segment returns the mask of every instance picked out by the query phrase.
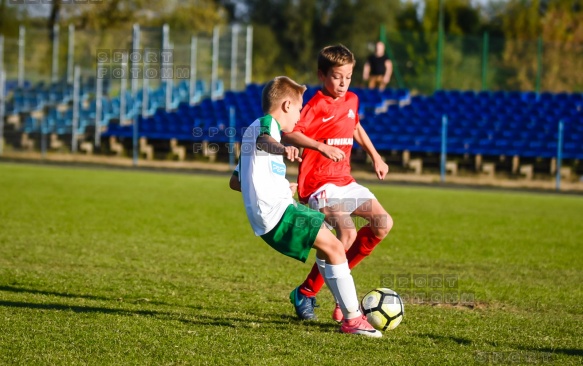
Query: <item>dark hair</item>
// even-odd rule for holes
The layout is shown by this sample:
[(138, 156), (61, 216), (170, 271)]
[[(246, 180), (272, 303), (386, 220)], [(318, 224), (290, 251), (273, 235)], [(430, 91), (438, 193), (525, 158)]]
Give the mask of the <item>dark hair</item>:
[(353, 66), (356, 64), (356, 60), (352, 52), (348, 48), (341, 44), (336, 45), (327, 46), (322, 49), (319, 53), (318, 58), (318, 68), (322, 73), (327, 74), (329, 70), (333, 67), (339, 66), (343, 66), (347, 64), (352, 64)]

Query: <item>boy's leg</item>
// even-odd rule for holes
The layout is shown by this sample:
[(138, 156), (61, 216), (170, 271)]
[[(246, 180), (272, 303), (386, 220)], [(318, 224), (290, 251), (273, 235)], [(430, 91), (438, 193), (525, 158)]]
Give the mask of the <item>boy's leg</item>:
[(340, 330), (345, 333), (357, 334), (372, 337), (382, 337), (381, 333), (372, 327), (361, 312), (353, 278), (348, 267), (343, 247), (340, 241), (326, 228), (322, 227), (318, 234), (313, 246), (317, 251), (317, 257), (325, 259), (326, 263), (325, 267), (326, 281), (332, 293), (339, 303), (345, 320)]
[[(341, 241), (347, 250), (346, 255), (350, 270), (360, 263), (366, 256), (370, 255), (374, 248), (387, 236), (393, 225), (393, 220), (376, 199), (364, 201), (352, 214), (367, 219), (368, 224), (364, 226), (357, 232), (350, 216), (347, 212), (338, 212), (332, 208), (326, 207), (321, 210), (326, 216), (326, 221), (336, 230), (338, 239)], [(299, 288), (299, 291), (306, 296), (311, 297), (316, 296), (324, 284), (324, 280), (316, 262), (311, 271)]]
[[(355, 239), (357, 234), (354, 224), (348, 212), (339, 212), (336, 208), (325, 207), (320, 211), (326, 215), (326, 222), (337, 231), (337, 237), (342, 243), (346, 251)], [(318, 262), (316, 262), (309, 273), (304, 282), (300, 285), (299, 290), (303, 295), (310, 297), (316, 296), (324, 284), (324, 275), (321, 271), (321, 267), (318, 266)]]
[(384, 239), (390, 231), (393, 225), (393, 221), (391, 217), (377, 200), (373, 199), (367, 201), (358, 207), (353, 213), (353, 215), (361, 217), (367, 220), (368, 224), (364, 226), (359, 230), (353, 243), (350, 248), (346, 253), (350, 268), (354, 268), (357, 265), (367, 256), (371, 253), (378, 243)]
[(344, 248), (338, 240), (328, 229), (323, 226), (320, 230), (313, 246), (317, 251), (317, 257), (325, 261), (325, 274), (327, 285), (334, 296), (339, 302), (343, 310), (344, 318), (354, 318), (361, 315), (353, 279), (347, 264)]

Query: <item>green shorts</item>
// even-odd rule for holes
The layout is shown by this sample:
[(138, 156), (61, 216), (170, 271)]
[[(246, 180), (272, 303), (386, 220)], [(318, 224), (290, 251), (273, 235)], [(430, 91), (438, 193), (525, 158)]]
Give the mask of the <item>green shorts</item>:
[(305, 262), (313, 245), (324, 220), (325, 215), (300, 204), (291, 204), (287, 208), (278, 224), (269, 232), (260, 237), (277, 251), (292, 258)]

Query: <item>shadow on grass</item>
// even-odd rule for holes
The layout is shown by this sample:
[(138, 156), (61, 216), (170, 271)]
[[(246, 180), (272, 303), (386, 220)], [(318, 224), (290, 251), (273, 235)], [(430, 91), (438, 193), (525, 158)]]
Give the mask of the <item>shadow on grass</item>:
[[(208, 326), (217, 326), (237, 328), (255, 328), (254, 324), (271, 324), (280, 329), (288, 329), (293, 323), (297, 324), (301, 322), (294, 317), (286, 315), (272, 314), (248, 314), (252, 316), (245, 318), (238, 317), (214, 316), (210, 316), (205, 314), (193, 313), (189, 314), (168, 312), (169, 311), (130, 309), (122, 309), (103, 307), (71, 305), (50, 303), (37, 303), (6, 301), (0, 301), (0, 307), (20, 308), (38, 310), (72, 311), (76, 313), (93, 313), (128, 316), (148, 316), (168, 320), (181, 322), (185, 324)], [(305, 322), (300, 323), (310, 328), (312, 326), (327, 331), (338, 328), (338, 325), (329, 323)]]
[(420, 334), (416, 334), (417, 337), (425, 337), (433, 339), (439, 341), (452, 341), (457, 343), (460, 345), (470, 345), (474, 342), (473, 341), (465, 338), (448, 336), (439, 335), (431, 333), (424, 333)]
[[(523, 351), (534, 352), (538, 352), (548, 354), (562, 354), (572, 356), (583, 356), (583, 349), (563, 348), (554, 348), (544, 347), (540, 348), (532, 347), (527, 347), (520, 345), (509, 345), (513, 348)], [(435, 340), (442, 341), (453, 341), (461, 345), (470, 345), (475, 342), (471, 340), (464, 338), (448, 336), (444, 336), (431, 333), (424, 333), (422, 334), (417, 334), (416, 337), (427, 337)], [(490, 343), (493, 347), (499, 346), (499, 344)]]
[[(118, 298), (109, 298), (104, 296), (86, 295), (67, 293), (58, 292), (54, 291), (50, 291), (31, 289), (12, 286), (5, 285), (0, 287), (0, 291), (19, 293), (25, 293), (39, 295), (44, 295), (55, 296), (74, 299), (75, 298), (79, 298), (92, 300), (109, 301), (119, 301), (123, 302), (132, 303), (144, 302), (143, 299), (124, 299), (120, 297)], [(173, 304), (157, 301), (148, 300), (147, 303), (156, 305), (177, 306), (177, 304)], [(202, 309), (198, 306), (187, 305), (186, 307), (197, 309)]]
[[(511, 345), (511, 347), (522, 351), (533, 352), (538, 352), (543, 353), (548, 355), (557, 354), (562, 354), (572, 356), (583, 356), (583, 349), (565, 348), (554, 348), (544, 347), (540, 348), (532, 347), (527, 347), (520, 345)], [(439, 341), (453, 341), (461, 345), (470, 345), (475, 342), (471, 340), (464, 338), (448, 336), (444, 336), (431, 333), (424, 333), (420, 334), (416, 334), (417, 337), (427, 337)], [(499, 344), (489, 343), (496, 348)], [(505, 353), (511, 353), (510, 351)]]
[(515, 348), (526, 351), (535, 352), (539, 352), (553, 354), (562, 354), (572, 356), (583, 356), (583, 349), (565, 348), (553, 348), (547, 347), (537, 348), (533, 347), (515, 346)]

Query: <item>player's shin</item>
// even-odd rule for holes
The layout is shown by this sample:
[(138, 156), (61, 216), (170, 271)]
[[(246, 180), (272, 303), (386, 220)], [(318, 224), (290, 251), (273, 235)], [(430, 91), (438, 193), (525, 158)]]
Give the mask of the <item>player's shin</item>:
[(369, 225), (364, 226), (358, 231), (357, 236), (354, 242), (346, 254), (348, 262), (349, 268), (353, 268), (363, 260), (367, 256), (371, 253), (378, 243), (380, 243), (382, 239), (376, 237), (373, 231)]
[[(318, 268), (320, 274), (326, 284), (327, 287), (330, 288), (330, 286), (329, 282), (326, 277), (326, 271), (325, 273), (326, 264), (325, 260), (316, 257), (316, 264)], [(336, 297), (334, 295), (336, 303), (338, 303), (338, 301)]]
[(358, 317), (362, 315), (359, 309), (359, 304), (353, 278), (348, 267), (348, 263), (347, 262), (338, 265), (334, 265), (326, 263), (325, 270), (325, 276), (329, 287), (332, 293), (339, 303), (345, 319), (350, 319)]
[(320, 290), (325, 283), (323, 274), (321, 275), (320, 269), (317, 262), (315, 263), (305, 280), (299, 288), (301, 293), (306, 296), (311, 297), (315, 296)]

